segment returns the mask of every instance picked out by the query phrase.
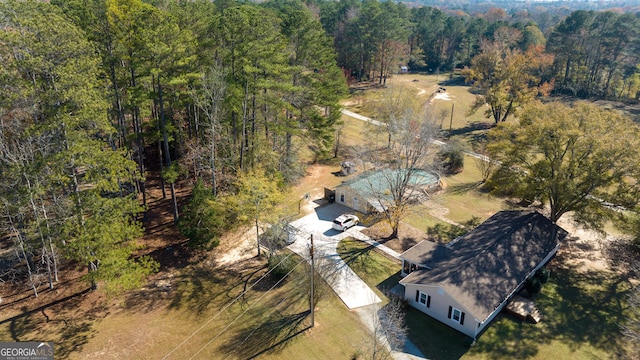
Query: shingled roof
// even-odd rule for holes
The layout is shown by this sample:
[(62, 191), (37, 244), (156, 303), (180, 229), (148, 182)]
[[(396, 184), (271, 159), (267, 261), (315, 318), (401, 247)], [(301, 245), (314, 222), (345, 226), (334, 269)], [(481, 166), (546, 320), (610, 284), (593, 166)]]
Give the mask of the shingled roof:
[(513, 211), (498, 212), (473, 230), (446, 246), (424, 241), (403, 253), (401, 257), (424, 267), (415, 271), (400, 281), (404, 284), (438, 285), (462, 305), (478, 320), (484, 321), (527, 277), (549, 254), (556, 250), (558, 244), (569, 234), (537, 211)]

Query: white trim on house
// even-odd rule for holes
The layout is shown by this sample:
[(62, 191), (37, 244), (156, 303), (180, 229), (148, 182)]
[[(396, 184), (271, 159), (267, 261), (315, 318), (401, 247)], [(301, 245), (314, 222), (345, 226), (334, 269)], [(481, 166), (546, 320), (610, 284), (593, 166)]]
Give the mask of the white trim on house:
[(418, 303), (422, 304), (423, 305), (427, 308), (431, 307), (430, 306), (431, 300), (431, 296), (428, 294), (419, 290), (416, 291), (418, 291), (417, 295)]
[[(416, 245), (401, 255), (402, 263), (400, 284), (404, 285), (404, 297), (410, 305), (433, 318), (475, 339), (478, 337), (510, 300), (538, 270), (548, 263), (557, 252), (568, 233), (536, 211), (500, 211), (466, 235), (457, 239), (452, 246), (443, 246), (424, 241)], [(502, 226), (504, 231), (497, 230)], [(430, 307), (425, 306), (428, 300)]]
[(464, 312), (454, 307), (452, 307), (451, 320), (455, 322), (463, 324), (464, 320), (465, 314)]
[[(410, 284), (405, 284), (405, 299), (413, 307), (434, 319), (468, 336), (473, 337), (476, 330), (480, 322), (466, 308), (459, 303), (445, 290), (442, 287), (434, 285)], [(448, 308), (456, 309), (465, 314), (464, 320), (461, 324), (461, 320), (456, 321), (448, 316)], [(429, 305), (428, 307), (420, 301), (422, 293), (426, 295), (426, 301)]]

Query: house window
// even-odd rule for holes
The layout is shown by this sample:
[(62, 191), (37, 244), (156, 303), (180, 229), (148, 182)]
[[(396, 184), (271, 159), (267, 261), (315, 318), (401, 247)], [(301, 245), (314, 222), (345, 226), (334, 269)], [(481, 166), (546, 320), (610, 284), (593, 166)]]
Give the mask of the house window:
[(421, 304), (422, 304), (428, 308), (430, 307), (430, 303), (431, 299), (430, 295), (429, 295), (418, 290), (417, 293), (417, 301)]
[(345, 198), (344, 194), (340, 194), (340, 202), (344, 203), (345, 199)]
[(461, 311), (457, 309), (453, 309), (452, 319), (455, 321), (459, 322), (460, 320)]
[(358, 198), (353, 197), (355, 198), (353, 199), (354, 203), (354, 208), (357, 209), (358, 207)]
[(461, 324), (462, 325), (464, 325), (465, 313), (458, 309), (454, 308), (451, 306), (449, 306), (448, 317), (450, 319)]

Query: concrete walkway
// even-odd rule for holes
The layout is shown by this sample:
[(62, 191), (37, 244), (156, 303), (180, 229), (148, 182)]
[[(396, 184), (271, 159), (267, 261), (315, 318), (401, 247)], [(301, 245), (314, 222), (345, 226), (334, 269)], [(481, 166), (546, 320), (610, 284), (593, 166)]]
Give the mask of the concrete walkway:
[[(325, 278), (334, 291), (350, 310), (355, 310), (369, 330), (372, 331), (381, 306), (381, 299), (369, 287), (340, 257), (337, 253), (337, 244), (346, 237), (351, 237), (357, 239), (377, 248), (394, 258), (399, 259), (400, 254), (361, 233), (363, 226), (356, 226), (344, 232), (340, 232), (332, 229), (332, 221), (341, 214), (350, 212), (350, 209), (338, 204), (333, 204), (321, 207), (316, 207), (313, 213), (292, 222), (291, 225), (300, 231), (296, 237), (296, 241), (287, 247), (309, 261), (310, 238), (312, 234), (316, 258), (323, 257), (333, 264), (335, 271), (329, 274), (329, 278)], [(391, 354), (395, 360), (417, 360), (425, 358), (414, 344), (406, 339), (403, 349), (392, 349)]]
[(332, 263), (334, 271), (327, 275), (331, 278), (324, 278), (340, 298), (350, 310), (369, 305), (380, 303), (381, 300), (368, 286), (341, 258), (337, 253), (337, 244), (346, 237), (353, 236), (357, 231), (356, 227), (350, 229), (345, 232), (339, 232), (331, 228), (332, 220), (345, 211), (342, 206), (335, 204), (316, 209), (315, 212), (291, 223), (291, 225), (299, 230), (295, 242), (287, 247), (309, 261), (310, 238), (313, 234), (315, 255), (317, 261), (323, 257)]

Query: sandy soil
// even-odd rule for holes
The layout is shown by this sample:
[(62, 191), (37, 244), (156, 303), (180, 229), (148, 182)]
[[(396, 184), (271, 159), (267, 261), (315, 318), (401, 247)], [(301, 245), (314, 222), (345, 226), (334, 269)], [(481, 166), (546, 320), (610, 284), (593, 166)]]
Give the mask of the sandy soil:
[[(323, 203), (324, 191), (324, 186), (331, 187), (340, 183), (343, 178), (336, 177), (333, 173), (339, 170), (339, 166), (331, 166), (315, 164), (307, 167), (307, 176), (291, 189), (288, 193), (301, 199), (303, 199), (304, 194), (309, 194), (309, 200), (300, 200), (300, 206), (301, 212), (298, 216), (303, 216), (314, 211), (314, 208)], [(211, 255), (209, 260), (212, 265), (228, 267), (243, 260), (257, 256), (256, 231), (255, 226), (249, 226), (238, 230), (223, 237), (216, 251)]]
[(437, 93), (433, 98), (433, 100), (440, 100), (451, 101), (452, 99), (452, 97), (446, 92), (440, 92), (442, 93)]
[(211, 258), (213, 259), (212, 265), (228, 268), (240, 262), (257, 256), (256, 231), (254, 227), (250, 227), (246, 228), (243, 228), (222, 238), (219, 246)]
[(582, 228), (573, 221), (569, 215), (566, 215), (558, 221), (558, 225), (569, 232), (569, 236), (561, 247), (557, 256), (564, 260), (564, 264), (572, 266), (575, 265), (577, 270), (587, 272), (593, 270), (611, 270), (610, 263), (606, 251), (610, 245), (617, 237)]

